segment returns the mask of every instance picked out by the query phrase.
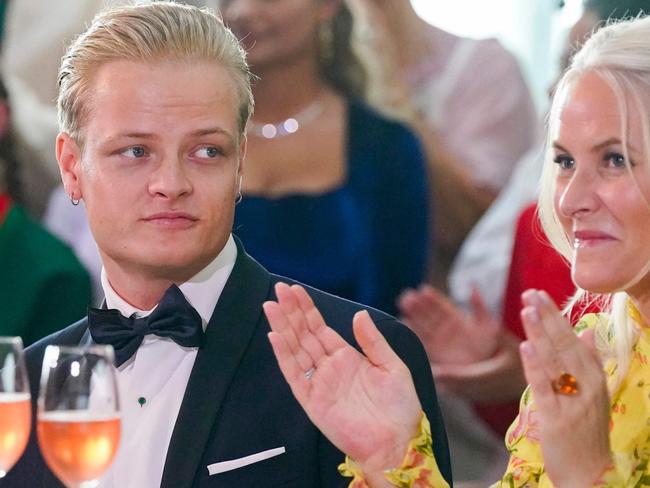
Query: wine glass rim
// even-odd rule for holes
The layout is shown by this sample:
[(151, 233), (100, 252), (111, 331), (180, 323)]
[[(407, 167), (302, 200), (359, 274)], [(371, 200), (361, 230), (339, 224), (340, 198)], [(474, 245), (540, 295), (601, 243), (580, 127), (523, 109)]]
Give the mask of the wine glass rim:
[(83, 354), (92, 353), (100, 355), (104, 355), (108, 352), (112, 357), (114, 354), (114, 348), (110, 345), (92, 344), (90, 345), (48, 345), (46, 349), (59, 351), (60, 353), (73, 354)]

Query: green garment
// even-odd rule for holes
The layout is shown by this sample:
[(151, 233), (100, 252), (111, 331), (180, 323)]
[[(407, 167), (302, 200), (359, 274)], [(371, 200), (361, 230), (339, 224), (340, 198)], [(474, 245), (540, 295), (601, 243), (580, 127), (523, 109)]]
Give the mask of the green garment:
[(6, 216), (5, 221), (0, 224), (0, 335), (22, 336), (25, 345), (30, 344), (43, 337), (72, 323), (86, 315), (88, 305), (91, 303), (91, 286), (88, 274), (70, 249), (28, 216), (22, 208), (13, 205)]

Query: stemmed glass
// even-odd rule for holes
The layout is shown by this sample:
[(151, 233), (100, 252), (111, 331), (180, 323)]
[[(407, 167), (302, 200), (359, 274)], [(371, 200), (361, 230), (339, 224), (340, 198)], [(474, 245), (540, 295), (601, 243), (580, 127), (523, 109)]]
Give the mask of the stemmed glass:
[(71, 347), (47, 346), (44, 356), (38, 405), (37, 433), (39, 445), (44, 458), (49, 467), (68, 488), (89, 488), (94, 487), (113, 461), (120, 440), (120, 425), (119, 406), (112, 346)]
[(0, 337), (0, 478), (3, 478), (19, 459), (25, 448), (28, 440), (31, 427), (31, 397), (23, 355), (23, 345), (20, 337)]

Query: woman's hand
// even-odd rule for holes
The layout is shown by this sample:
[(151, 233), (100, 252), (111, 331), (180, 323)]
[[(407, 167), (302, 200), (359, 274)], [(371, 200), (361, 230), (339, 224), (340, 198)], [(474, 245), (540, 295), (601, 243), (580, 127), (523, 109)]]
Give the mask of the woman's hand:
[[(611, 462), (609, 442), (609, 414), (610, 406), (605, 376), (601, 362), (593, 347), (593, 334), (585, 334), (581, 341), (544, 291), (529, 290), (522, 295), (524, 306), (521, 315), (528, 340), (521, 344), (521, 354), (526, 378), (530, 385), (538, 415), (540, 438), (546, 473), (556, 486), (587, 487), (593, 483)], [(577, 391), (571, 395), (557, 392), (553, 385), (565, 373), (572, 375), (577, 382)]]
[(500, 345), (495, 355), (487, 359), (466, 365), (446, 364), (431, 364), (432, 372), (437, 386), (441, 390), (447, 390), (474, 402), (485, 404), (503, 403), (518, 400), (526, 387), (526, 382), (519, 353), (520, 339), (505, 330)]
[(502, 326), (489, 313), (478, 291), (473, 290), (472, 299), (473, 314), (466, 314), (442, 293), (430, 285), (424, 284), (417, 289), (405, 291), (398, 300), (398, 306), (402, 314), (401, 320), (416, 333), (424, 345), (432, 365), (469, 365), (492, 358), (500, 346), (502, 339)]
[(370, 486), (379, 486), (387, 483), (383, 476), (383, 470), (397, 467), (401, 464), (410, 441), (417, 433), (422, 410), (409, 370), (387, 343), (365, 311), (357, 313), (353, 320), (353, 333), (364, 354), (359, 352), (342, 339), (334, 330), (328, 327), (310, 297), (301, 286), (278, 283), (276, 287), (277, 302), (269, 301), (264, 304), (264, 310), (272, 330), (268, 336), (282, 372), (296, 398), (312, 421), (334, 445), (353, 459), (361, 468)]

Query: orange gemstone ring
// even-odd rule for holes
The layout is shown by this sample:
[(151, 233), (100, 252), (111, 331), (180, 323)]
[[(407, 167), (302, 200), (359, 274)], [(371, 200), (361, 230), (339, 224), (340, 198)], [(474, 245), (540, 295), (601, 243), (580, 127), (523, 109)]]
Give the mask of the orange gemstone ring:
[(553, 380), (551, 384), (554, 392), (559, 394), (568, 395), (574, 395), (579, 392), (578, 385), (576, 377), (571, 374), (567, 373), (562, 373), (557, 379)]

